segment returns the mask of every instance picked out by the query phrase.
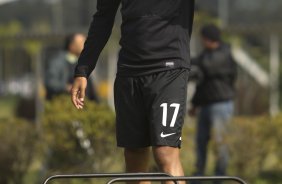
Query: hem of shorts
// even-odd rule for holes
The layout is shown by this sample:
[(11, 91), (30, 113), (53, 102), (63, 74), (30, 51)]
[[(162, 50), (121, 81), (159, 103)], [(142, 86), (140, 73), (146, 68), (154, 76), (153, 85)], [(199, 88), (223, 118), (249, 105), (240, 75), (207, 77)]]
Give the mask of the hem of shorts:
[(126, 144), (118, 143), (117, 146), (123, 148), (139, 148), (154, 147), (159, 147), (166, 146), (175, 148), (179, 148), (180, 150), (181, 146), (181, 143), (177, 144), (177, 145), (174, 143), (171, 144), (167, 143), (166, 144), (164, 143), (147, 144), (145, 146), (145, 144), (143, 145), (136, 145)]
[(166, 146), (176, 148), (181, 148), (181, 143), (177, 144), (173, 143), (169, 144), (171, 143), (167, 142), (166, 143), (162, 143), (152, 144), (153, 147), (159, 147)]
[(136, 71), (128, 69), (129, 70), (120, 71), (118, 70), (116, 75), (122, 77), (137, 77), (147, 75), (158, 73), (164, 72), (166, 71), (170, 71), (174, 70), (183, 69), (190, 71), (192, 69), (189, 67), (177, 67), (173, 68), (164, 68), (156, 70), (145, 71), (139, 72), (141, 71)]
[(152, 146), (150, 144), (142, 145), (137, 145), (125, 144), (119, 143), (118, 142), (117, 147), (126, 148), (144, 148)]

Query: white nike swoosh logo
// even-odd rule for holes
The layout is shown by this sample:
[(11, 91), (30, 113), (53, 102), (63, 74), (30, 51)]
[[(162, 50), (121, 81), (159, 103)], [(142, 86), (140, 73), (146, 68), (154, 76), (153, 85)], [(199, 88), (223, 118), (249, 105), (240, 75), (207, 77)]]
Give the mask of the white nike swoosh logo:
[(176, 134), (176, 133), (165, 134), (162, 132), (160, 136), (163, 138)]

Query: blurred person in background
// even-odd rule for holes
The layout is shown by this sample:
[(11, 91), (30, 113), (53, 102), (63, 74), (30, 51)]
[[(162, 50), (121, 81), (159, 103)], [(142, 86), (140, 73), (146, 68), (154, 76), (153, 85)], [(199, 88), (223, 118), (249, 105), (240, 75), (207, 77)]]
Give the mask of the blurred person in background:
[[(78, 60), (79, 55), (82, 51), (85, 40), (85, 35), (78, 33), (72, 33), (74, 34), (67, 35), (65, 39), (64, 47), (64, 51), (59, 53), (56, 57), (52, 59), (47, 70), (46, 75), (46, 81), (45, 79), (47, 94), (47, 99), (49, 100), (58, 95), (71, 93), (71, 86), (73, 82), (74, 70)], [(93, 100), (99, 103), (99, 99), (97, 94), (91, 76), (88, 81), (88, 86), (86, 92), (87, 97), (91, 100)]]
[(191, 78), (197, 79), (196, 90), (192, 99), (192, 107), (189, 114), (194, 115), (197, 113), (198, 118), (197, 121), (196, 146), (196, 154), (197, 158), (196, 163), (196, 171), (195, 175), (200, 176), (204, 175), (207, 159), (208, 144), (211, 138), (213, 138), (215, 145), (216, 162), (215, 163), (215, 175), (219, 176), (226, 175), (226, 171), (229, 159), (228, 146), (226, 142), (226, 136), (228, 136), (228, 127), (233, 115), (234, 108), (234, 104), (233, 100), (235, 95), (235, 83), (237, 67), (235, 62), (232, 56), (230, 46), (223, 42), (221, 38), (221, 32), (219, 28), (211, 23), (201, 28), (201, 38), (204, 49), (196, 59), (192, 59), (192, 65)]
[(86, 83), (88, 77), (94, 69), (100, 54), (111, 34), (114, 23), (116, 13), (120, 4), (122, 16), (121, 37), (120, 43), (121, 47), (119, 54), (117, 72), (114, 86), (114, 90), (116, 117), (116, 131), (117, 145), (124, 148), (126, 172), (148, 172), (149, 168), (149, 161), (151, 149), (155, 160), (161, 172), (165, 172), (175, 176), (180, 176), (184, 175), (183, 169), (180, 160), (181, 133), (186, 111), (186, 101), (187, 87), (190, 64), (189, 44), (192, 31), (192, 27), (194, 11), (194, 0), (101, 0), (97, 0), (97, 12), (94, 16), (91, 24), (86, 42), (75, 71), (75, 78), (72, 90), (72, 102), (78, 110), (84, 108), (84, 98)]

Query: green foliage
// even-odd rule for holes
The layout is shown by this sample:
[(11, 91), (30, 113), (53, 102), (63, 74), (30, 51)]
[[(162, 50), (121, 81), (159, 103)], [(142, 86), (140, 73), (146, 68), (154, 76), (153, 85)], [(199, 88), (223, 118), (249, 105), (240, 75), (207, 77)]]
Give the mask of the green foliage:
[[(282, 152), (281, 148), (282, 142), (282, 112), (277, 117), (272, 118), (267, 115), (264, 115), (252, 117), (249, 116), (235, 117), (232, 122), (227, 140), (230, 147), (230, 163), (228, 169), (228, 175), (237, 176), (241, 177), (249, 183), (262, 184), (269, 184), (273, 183), (282, 184)], [(195, 152), (193, 152), (195, 148), (194, 140), (196, 124), (195, 119), (188, 119), (188, 122), (186, 122), (183, 130), (183, 141), (181, 153), (181, 158), (185, 171), (185, 175), (191, 175), (193, 172), (193, 164), (195, 164)], [(215, 153), (213, 150), (215, 145), (212, 141), (209, 147), (208, 160), (206, 174), (209, 175), (214, 175)]]
[(3, 25), (0, 25), (0, 35), (3, 36), (12, 36), (20, 33), (22, 29), (22, 27), (20, 23), (21, 22), (16, 21), (12, 21), (8, 23)]
[(0, 119), (0, 138), (1, 142), (0, 147), (0, 183), (3, 184), (13, 183), (16, 184), (21, 184), (23, 180), (24, 175), (26, 174), (31, 162), (34, 155), (34, 151), (36, 147), (37, 134), (34, 130), (34, 125), (29, 122), (23, 120), (17, 119)]
[(235, 118), (232, 126), (231, 133), (230, 137), (229, 137), (231, 153), (231, 162), (230, 169), (233, 174), (247, 179), (252, 182), (256, 181), (257, 178), (266, 176), (265, 172), (266, 173), (274, 173), (282, 170), (281, 166), (282, 162), (281, 147), (282, 126), (281, 115), (272, 119), (267, 116), (256, 117), (252, 118), (240, 117)]
[[(123, 163), (121, 154), (118, 149), (117, 153), (114, 138), (114, 114), (105, 106), (92, 103), (88, 101), (85, 109), (80, 111), (75, 110), (70, 102), (69, 97), (59, 97), (46, 105), (46, 112), (44, 117), (45, 133), (48, 144), (53, 153), (49, 162), (55, 164), (50, 167), (50, 171), (56, 171), (61, 173), (76, 172), (111, 172), (112, 168), (118, 166), (120, 170)], [(272, 119), (266, 115), (258, 117), (236, 117), (233, 122), (228, 140), (230, 145), (231, 159), (229, 169), (229, 175), (239, 176), (248, 181), (254, 183), (270, 183), (273, 181), (280, 181), (281, 178), (278, 173), (282, 170), (282, 153), (280, 146), (282, 143), (282, 118), (282, 114)], [(181, 155), (185, 171), (185, 175), (191, 175), (193, 168), (192, 166), (195, 161), (195, 156), (193, 151), (193, 137), (195, 134), (195, 128), (193, 124), (189, 123), (184, 126), (182, 151)], [(93, 155), (87, 155), (85, 151), (79, 146), (72, 123), (75, 120), (81, 122), (84, 130), (91, 142), (95, 151)], [(213, 159), (209, 159), (208, 169), (207, 173), (212, 173), (214, 163)], [(214, 153), (209, 151), (209, 158), (215, 158)], [(94, 168), (89, 163), (96, 165)], [(211, 143), (210, 147), (214, 146)]]
[(30, 54), (32, 56), (33, 56), (39, 53), (40, 49), (42, 48), (42, 44), (38, 41), (25, 41), (23, 44), (23, 46), (29, 55)]
[(221, 20), (210, 15), (206, 12), (200, 11), (196, 11), (194, 17), (195, 27), (198, 28), (202, 27), (204, 25), (213, 23), (211, 24), (214, 24), (220, 26), (221, 22), (219, 21)]
[(277, 155), (278, 158), (280, 158), (277, 164), (277, 168), (278, 166), (281, 171), (282, 169), (282, 151), (281, 147), (282, 143), (282, 113), (281, 113), (275, 117), (271, 120), (272, 131), (271, 135), (273, 136), (273, 140), (277, 143), (275, 147), (274, 146), (274, 151)]
[[(123, 172), (123, 156), (121, 150), (117, 149), (115, 142), (115, 135), (114, 112), (105, 105), (99, 105), (90, 101), (86, 101), (86, 107), (82, 110), (76, 110), (71, 103), (69, 96), (60, 96), (49, 102), (46, 102), (45, 111), (42, 117), (42, 138), (37, 137), (34, 125), (28, 122), (17, 119), (2, 119), (0, 122), (0, 137), (1, 141), (0, 148), (0, 184), (16, 184), (23, 183), (23, 177), (27, 178), (31, 177), (32, 173), (36, 174), (40, 173), (38, 163), (43, 163), (43, 167), (46, 171), (44, 178), (53, 174), (84, 173)], [(231, 157), (228, 174), (241, 177), (251, 183), (263, 184), (274, 183), (281, 183), (282, 159), (282, 152), (281, 148), (282, 142), (282, 114), (272, 118), (266, 115), (258, 117), (235, 117), (231, 127), (230, 135), (227, 141), (229, 141)], [(194, 145), (193, 139), (195, 135), (195, 123), (190, 123), (195, 120), (188, 119), (189, 123), (185, 124), (183, 132), (183, 141), (181, 153), (181, 157), (185, 171), (185, 175), (191, 175), (193, 171), (193, 165), (195, 162), (195, 155), (193, 151)], [(214, 154), (211, 150), (209, 153), (209, 160), (207, 174), (213, 174)], [(82, 180), (65, 180), (57, 183), (65, 183), (80, 184), (89, 182)], [(78, 129), (83, 130), (83, 138), (89, 140), (91, 144), (87, 147), (81, 139), (81, 132), (79, 133)], [(37, 144), (43, 148), (44, 154), (39, 150)], [(155, 165), (152, 171), (157, 171)], [(25, 179), (26, 183), (31, 182)], [(210, 143), (210, 148), (214, 145)], [(30, 164), (33, 160), (32, 168)]]
[(4, 96), (6, 97), (1, 97), (0, 100), (0, 119), (6, 119), (14, 116), (15, 112), (14, 114), (14, 110), (16, 107), (18, 102), (18, 98), (14, 96)]
[[(114, 157), (118, 155), (118, 152), (115, 152), (116, 148), (115, 139), (115, 118), (114, 114), (108, 106), (95, 104), (94, 102), (86, 100), (86, 107), (82, 110), (76, 110), (71, 103), (69, 96), (60, 96), (55, 98), (51, 101), (46, 103), (45, 112), (43, 117), (44, 137), (48, 146), (47, 154), (49, 154), (47, 164), (49, 173), (67, 173), (74, 172), (79, 173), (84, 172), (84, 173), (96, 171), (97, 172), (106, 172), (111, 170), (113, 162), (119, 160)], [(90, 144), (86, 142), (90, 140)], [(83, 146), (85, 144), (88, 146)]]
[[(0, 24), (0, 36), (1, 38), (10, 37), (20, 34), (22, 31), (22, 26), (20, 22), (16, 21), (11, 21), (11, 22), (4, 24)], [(10, 48), (14, 48), (18, 46), (18, 40), (14, 40), (10, 41), (11, 40), (7, 40), (3, 39), (5, 40), (1, 40), (1, 47)]]

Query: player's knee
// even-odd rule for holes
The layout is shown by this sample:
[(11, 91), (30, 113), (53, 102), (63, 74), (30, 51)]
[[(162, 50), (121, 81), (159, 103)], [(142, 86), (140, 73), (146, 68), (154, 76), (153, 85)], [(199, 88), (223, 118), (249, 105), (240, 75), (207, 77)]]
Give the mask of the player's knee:
[(126, 157), (132, 157), (140, 155), (144, 155), (148, 154), (149, 150), (149, 148), (125, 148), (124, 153)]

